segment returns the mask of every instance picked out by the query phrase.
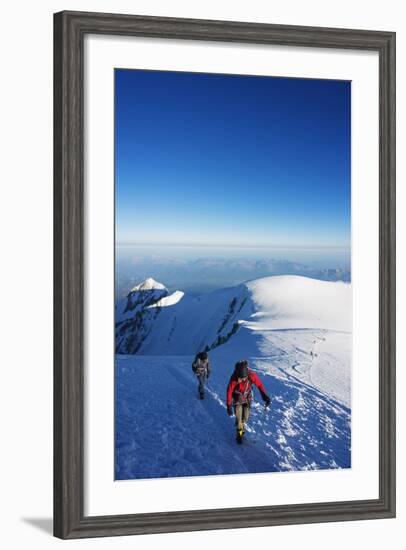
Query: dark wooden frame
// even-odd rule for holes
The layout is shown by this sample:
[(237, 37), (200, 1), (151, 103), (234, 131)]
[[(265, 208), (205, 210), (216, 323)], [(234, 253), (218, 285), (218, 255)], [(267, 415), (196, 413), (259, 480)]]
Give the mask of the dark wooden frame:
[[(54, 535), (61, 538), (73, 538), (262, 526), (395, 517), (395, 33), (390, 32), (321, 28), (94, 13), (62, 12), (54, 15), (54, 297)], [(207, 510), (85, 517), (83, 510), (83, 222), (83, 39), (87, 33), (98, 34), (270, 44), (374, 51), (379, 53), (380, 105), (380, 181), (379, 185), (380, 225), (379, 230), (380, 264), (379, 318), (380, 328), (379, 357), (380, 379), (379, 410), (379, 499), (373, 500)]]

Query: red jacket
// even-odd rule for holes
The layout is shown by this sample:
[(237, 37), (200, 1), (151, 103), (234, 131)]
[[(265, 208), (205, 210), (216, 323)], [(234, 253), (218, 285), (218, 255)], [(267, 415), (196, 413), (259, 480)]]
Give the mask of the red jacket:
[(228, 408), (233, 403), (241, 402), (245, 403), (248, 399), (249, 401), (252, 391), (252, 385), (256, 386), (260, 392), (262, 397), (267, 396), (265, 388), (260, 380), (258, 376), (254, 371), (248, 370), (248, 377), (245, 381), (238, 382), (238, 378), (234, 372), (230, 379), (227, 389), (226, 403)]

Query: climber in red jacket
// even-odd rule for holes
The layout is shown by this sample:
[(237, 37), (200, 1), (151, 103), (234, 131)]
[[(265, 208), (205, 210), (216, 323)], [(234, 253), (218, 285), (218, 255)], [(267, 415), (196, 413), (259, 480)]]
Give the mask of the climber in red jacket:
[(237, 437), (237, 442), (242, 444), (242, 439), (245, 432), (245, 424), (248, 420), (250, 413), (250, 409), (252, 398), (252, 386), (255, 385), (258, 389), (264, 402), (266, 407), (270, 405), (270, 399), (266, 392), (264, 386), (256, 373), (248, 368), (248, 363), (245, 359), (236, 363), (234, 371), (228, 384), (226, 398), (227, 412), (229, 416), (232, 416), (234, 411), (236, 417)]

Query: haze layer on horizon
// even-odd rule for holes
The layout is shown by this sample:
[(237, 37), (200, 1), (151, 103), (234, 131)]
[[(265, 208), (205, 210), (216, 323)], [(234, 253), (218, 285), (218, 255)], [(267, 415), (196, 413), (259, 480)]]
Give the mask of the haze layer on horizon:
[(170, 291), (179, 290), (199, 294), (222, 288), (236, 285), (246, 281), (266, 276), (292, 274), (333, 281), (339, 280), (347, 282), (351, 281), (351, 253), (350, 248), (290, 249), (259, 247), (197, 247), (132, 246), (116, 246), (115, 277), (116, 297), (120, 298), (126, 295), (137, 284), (150, 277), (165, 285)]

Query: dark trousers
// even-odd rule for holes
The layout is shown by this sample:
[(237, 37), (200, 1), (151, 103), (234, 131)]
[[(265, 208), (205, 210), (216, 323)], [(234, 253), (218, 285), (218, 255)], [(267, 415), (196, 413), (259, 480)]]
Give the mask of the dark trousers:
[(205, 372), (202, 373), (197, 375), (199, 384), (198, 388), (199, 392), (200, 395), (204, 395), (205, 391), (206, 372), (205, 374)]

